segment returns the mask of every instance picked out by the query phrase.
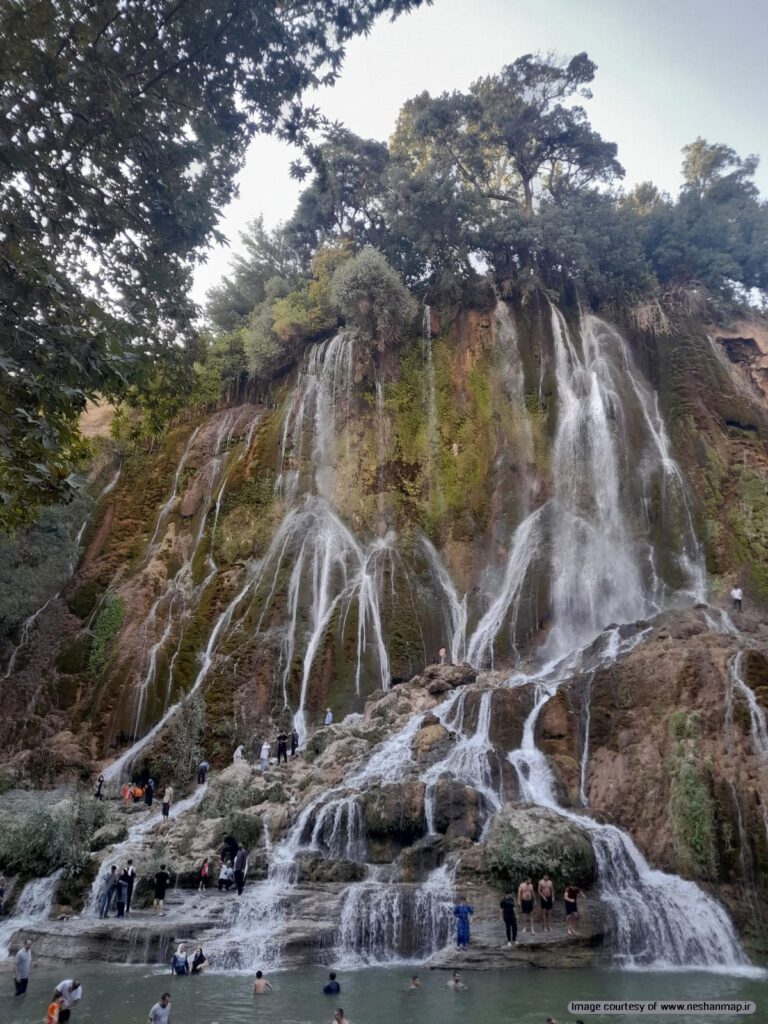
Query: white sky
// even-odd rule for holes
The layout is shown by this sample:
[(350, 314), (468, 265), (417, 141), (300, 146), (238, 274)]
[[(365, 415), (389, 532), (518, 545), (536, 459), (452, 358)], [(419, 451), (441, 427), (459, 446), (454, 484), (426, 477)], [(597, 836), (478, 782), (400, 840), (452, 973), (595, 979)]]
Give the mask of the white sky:
[[(384, 140), (390, 135), (402, 102), (426, 89), (433, 94), (467, 87), (476, 78), (496, 71), (526, 52), (552, 49), (568, 55), (585, 50), (598, 66), (592, 100), (585, 104), (594, 127), (619, 147), (619, 158), (627, 172), (626, 185), (650, 178), (661, 188), (676, 193), (680, 180), (681, 147), (701, 134), (709, 141), (730, 144), (741, 156), (756, 152), (765, 158), (756, 178), (763, 195), (768, 195), (768, 0), (438, 0), (392, 23), (380, 21), (368, 36), (351, 42), (338, 84), (313, 99), (328, 117), (339, 120), (359, 135)], [(250, 219), (262, 212), (268, 228), (291, 216), (301, 185), (289, 178), (289, 163), (299, 154), (288, 146), (268, 137), (254, 140), (239, 179), (239, 197), (226, 210), (219, 225), (232, 247), (215, 247), (196, 273), (192, 297), (202, 304), (206, 291), (226, 273), (231, 253), (238, 249), (238, 234)]]

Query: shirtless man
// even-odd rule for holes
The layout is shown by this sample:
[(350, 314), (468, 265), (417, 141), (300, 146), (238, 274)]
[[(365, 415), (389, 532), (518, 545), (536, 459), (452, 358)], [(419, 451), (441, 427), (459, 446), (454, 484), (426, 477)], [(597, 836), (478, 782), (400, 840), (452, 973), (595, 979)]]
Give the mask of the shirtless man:
[(524, 922), (523, 932), (535, 933), (533, 926), (532, 917), (534, 906), (534, 890), (531, 879), (527, 878), (518, 888), (518, 898), (520, 906), (521, 915)]
[(351, 1024), (345, 1016), (342, 1008), (338, 1008), (334, 1014), (333, 1020), (330, 1024)]
[(410, 982), (409, 989), (412, 990), (420, 988), (420, 979), (418, 975), (413, 975)]
[(465, 990), (466, 986), (461, 980), (460, 975), (458, 971), (454, 971), (451, 980), (447, 984), (448, 988), (454, 991)]
[(255, 994), (264, 994), (268, 991), (273, 991), (273, 988), (267, 979), (263, 975), (263, 971), (259, 970), (256, 973), (256, 977), (253, 988)]
[(538, 892), (542, 914), (543, 931), (547, 932), (551, 931), (550, 924), (550, 915), (553, 908), (555, 896), (555, 892), (553, 884), (546, 872), (540, 880), (538, 884)]

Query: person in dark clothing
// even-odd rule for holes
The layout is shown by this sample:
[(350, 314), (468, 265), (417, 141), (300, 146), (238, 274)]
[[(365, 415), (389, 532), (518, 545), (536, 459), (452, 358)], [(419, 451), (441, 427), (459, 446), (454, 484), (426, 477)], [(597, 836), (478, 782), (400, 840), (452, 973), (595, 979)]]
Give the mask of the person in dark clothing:
[(244, 847), (241, 845), (238, 850), (234, 863), (235, 882), (238, 895), (242, 895), (244, 884), (247, 865), (247, 859)]
[(323, 991), (324, 994), (338, 994), (340, 991), (340, 985), (337, 979), (336, 972), (330, 972), (329, 977), (329, 982), (324, 986)]
[(126, 909), (128, 892), (128, 878), (127, 869), (124, 869), (119, 878), (117, 884), (117, 898), (116, 902), (118, 918), (124, 918)]
[(227, 835), (222, 844), (221, 855), (222, 859), (233, 863), (238, 851), (239, 845), (235, 837), (231, 835)]
[(511, 945), (517, 941), (517, 922), (515, 908), (515, 901), (513, 893), (506, 893), (500, 903), (502, 918), (505, 926), (507, 945)]
[(153, 802), (154, 792), (154, 780), (150, 778), (147, 783), (145, 789), (144, 798), (146, 806), (151, 807)]
[(154, 881), (154, 912), (156, 916), (165, 916), (164, 906), (164, 902), (166, 891), (170, 882), (170, 876), (166, 869), (165, 864), (162, 864), (159, 871), (155, 874)]
[(108, 917), (115, 895), (117, 884), (117, 866), (113, 864), (103, 884), (100, 893), (100, 906), (99, 915), (102, 919)]
[(132, 859), (128, 859), (126, 869), (125, 869), (127, 877), (127, 890), (126, 915), (130, 915), (131, 904), (136, 877), (136, 873)]
[(291, 738), (291, 757), (295, 757), (299, 744), (299, 735), (295, 727), (292, 730), (290, 740)]
[(198, 784), (205, 784), (207, 772), (209, 770), (209, 766), (208, 761), (204, 760), (199, 763), (197, 776), (198, 780)]
[(202, 948), (198, 947), (194, 953), (191, 970), (191, 975), (201, 975), (206, 968), (207, 959), (204, 954)]
[(277, 740), (277, 763), (280, 764), (282, 756), (285, 763), (287, 763), (288, 735), (282, 730), (278, 733)]
[(104, 775), (100, 774), (98, 778), (96, 788), (94, 794), (95, 799), (99, 800), (103, 800), (103, 795), (102, 791), (105, 780)]

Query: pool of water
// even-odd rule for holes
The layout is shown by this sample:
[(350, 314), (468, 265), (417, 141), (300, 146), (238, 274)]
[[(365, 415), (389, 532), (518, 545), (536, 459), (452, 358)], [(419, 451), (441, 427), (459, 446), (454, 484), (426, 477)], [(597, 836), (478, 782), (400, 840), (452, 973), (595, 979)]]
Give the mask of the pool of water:
[[(654, 1024), (694, 1024), (741, 1020), (748, 1024), (768, 1024), (768, 981), (762, 978), (706, 973), (639, 973), (604, 970), (563, 970), (520, 968), (502, 972), (464, 972), (466, 991), (454, 992), (447, 990), (448, 971), (420, 971), (422, 987), (414, 992), (407, 988), (412, 971), (408, 968), (368, 968), (338, 973), (342, 989), (340, 996), (324, 996), (320, 990), (328, 975), (325, 968), (271, 975), (274, 993), (253, 997), (251, 976), (215, 974), (178, 978), (156, 969), (94, 964), (75, 971), (84, 984), (83, 1002), (72, 1012), (71, 1024), (145, 1024), (148, 1010), (165, 990), (172, 995), (172, 1024), (330, 1024), (336, 1007), (342, 1006), (351, 1024), (488, 1024), (544, 1024), (549, 1014), (563, 1024), (581, 1017), (588, 1024), (619, 1024), (642, 1021)], [(578, 999), (648, 999), (745, 999), (757, 1003), (757, 1012), (750, 1016), (592, 1016), (568, 1013), (568, 1002)], [(74, 973), (71, 965), (56, 969), (41, 965), (34, 967), (28, 993), (25, 997), (2, 999), (0, 1015), (3, 1024), (40, 1024), (55, 984)], [(12, 993), (12, 981), (6, 976), (7, 987)]]

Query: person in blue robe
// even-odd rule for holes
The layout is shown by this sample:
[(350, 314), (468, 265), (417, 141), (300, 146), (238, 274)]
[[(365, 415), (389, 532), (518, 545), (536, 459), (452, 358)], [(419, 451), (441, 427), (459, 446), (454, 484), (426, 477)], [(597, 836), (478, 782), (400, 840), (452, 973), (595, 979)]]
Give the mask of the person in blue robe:
[(469, 945), (470, 939), (470, 917), (474, 912), (474, 908), (466, 903), (466, 900), (462, 898), (454, 908), (453, 912), (456, 919), (456, 941), (458, 947), (465, 947)]

